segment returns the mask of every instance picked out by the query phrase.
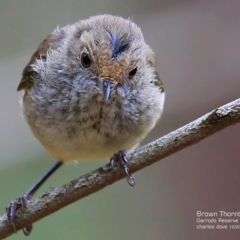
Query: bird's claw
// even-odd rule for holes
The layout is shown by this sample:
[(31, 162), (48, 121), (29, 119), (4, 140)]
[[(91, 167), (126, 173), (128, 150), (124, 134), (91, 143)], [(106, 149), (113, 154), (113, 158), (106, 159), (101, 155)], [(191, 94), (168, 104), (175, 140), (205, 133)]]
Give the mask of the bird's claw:
[(110, 159), (110, 164), (113, 168), (114, 167), (119, 163), (120, 165), (124, 170), (126, 174), (126, 179), (128, 183), (130, 186), (134, 186), (136, 182), (134, 176), (130, 173), (129, 172), (128, 159), (127, 155), (127, 151), (126, 150), (122, 150), (112, 156)]
[[(14, 221), (16, 218), (16, 211), (21, 208), (25, 208), (28, 200), (30, 200), (31, 196), (26, 194), (16, 199), (11, 202), (10, 203), (6, 208), (6, 212), (8, 219), (11, 223), (15, 232), (17, 231), (16, 228)], [(31, 232), (33, 227), (31, 226), (33, 225), (30, 225), (22, 229), (24, 234), (24, 235), (28, 236)]]

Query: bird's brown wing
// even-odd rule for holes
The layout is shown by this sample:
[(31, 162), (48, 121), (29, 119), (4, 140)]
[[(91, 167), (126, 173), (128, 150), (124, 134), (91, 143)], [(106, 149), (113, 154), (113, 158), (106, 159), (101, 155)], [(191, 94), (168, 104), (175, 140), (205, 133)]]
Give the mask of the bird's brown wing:
[(154, 82), (156, 86), (158, 86), (159, 87), (161, 92), (164, 92), (164, 86), (160, 77), (159, 73), (155, 70), (155, 82)]
[(155, 77), (154, 81), (155, 85), (159, 87), (161, 92), (164, 92), (164, 86), (159, 74), (156, 70), (155, 71), (154, 65), (156, 61), (155, 55), (150, 47), (148, 45), (147, 54), (147, 61), (149, 65), (153, 68), (155, 73)]
[(32, 64), (34, 64), (36, 60), (42, 58), (40, 59), (46, 60), (48, 51), (51, 50), (57, 49), (61, 44), (62, 40), (66, 37), (66, 32), (63, 27), (62, 29), (57, 29), (51, 34), (44, 39), (32, 56), (30, 60), (24, 69), (22, 73), (22, 78), (18, 86), (17, 91), (29, 89), (33, 84), (33, 78), (36, 74), (32, 68)]

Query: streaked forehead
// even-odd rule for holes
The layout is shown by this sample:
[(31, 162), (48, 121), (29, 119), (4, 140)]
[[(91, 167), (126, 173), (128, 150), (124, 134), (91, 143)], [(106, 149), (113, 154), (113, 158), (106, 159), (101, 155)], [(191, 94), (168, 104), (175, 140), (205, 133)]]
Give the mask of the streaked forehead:
[(108, 44), (104, 44), (100, 46), (101, 50), (101, 53), (98, 59), (99, 67), (99, 77), (104, 78), (109, 78), (114, 80), (117, 81), (122, 78), (125, 74), (126, 69), (128, 69), (129, 63), (129, 56), (125, 54), (124, 57), (125, 58), (121, 58), (116, 61), (112, 58), (113, 53)]
[(109, 38), (110, 46), (112, 51), (112, 55), (111, 58), (114, 59), (115, 59), (124, 52), (129, 49), (131, 42), (135, 39), (133, 34), (130, 32), (114, 32), (110, 30), (107, 29), (106, 31)]

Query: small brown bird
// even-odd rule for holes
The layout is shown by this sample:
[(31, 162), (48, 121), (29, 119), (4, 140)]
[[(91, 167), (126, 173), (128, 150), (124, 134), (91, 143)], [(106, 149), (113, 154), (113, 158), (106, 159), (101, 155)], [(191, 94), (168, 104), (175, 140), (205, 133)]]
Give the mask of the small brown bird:
[[(164, 101), (164, 88), (159, 76), (153, 66), (155, 60), (153, 51), (145, 42), (140, 28), (134, 22), (119, 17), (108, 15), (99, 15), (54, 30), (40, 45), (23, 71), (22, 78), (17, 90), (24, 90), (22, 102), (23, 113), (33, 133), (46, 149), (58, 162), (23, 196), (11, 202), (7, 208), (7, 214), (14, 227), (15, 212), (31, 198), (37, 190), (63, 163), (75, 160), (99, 160), (109, 158), (112, 165), (119, 163), (125, 170), (128, 182), (132, 187), (135, 183), (134, 177), (129, 173), (126, 149), (130, 151), (136, 147), (155, 125), (162, 113)], [(23, 230), (26, 235), (30, 234), (32, 226), (28, 226)]]

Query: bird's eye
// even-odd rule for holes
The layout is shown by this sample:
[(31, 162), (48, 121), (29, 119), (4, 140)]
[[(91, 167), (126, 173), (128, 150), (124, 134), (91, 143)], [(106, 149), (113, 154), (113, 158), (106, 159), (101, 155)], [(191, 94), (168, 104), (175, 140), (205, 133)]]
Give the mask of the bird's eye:
[(81, 58), (81, 63), (84, 68), (89, 68), (91, 66), (92, 62), (92, 61), (87, 53), (83, 52), (85, 53), (82, 53)]
[(134, 77), (137, 72), (137, 67), (133, 69), (129, 72), (129, 79), (132, 79)]

